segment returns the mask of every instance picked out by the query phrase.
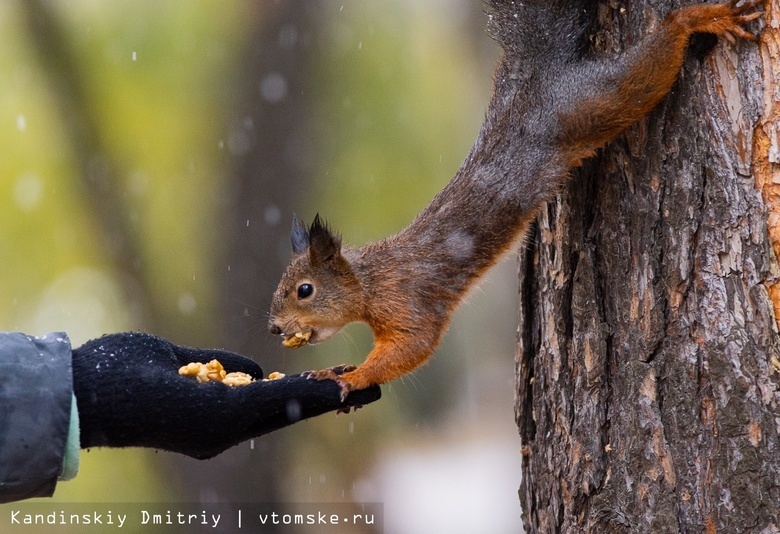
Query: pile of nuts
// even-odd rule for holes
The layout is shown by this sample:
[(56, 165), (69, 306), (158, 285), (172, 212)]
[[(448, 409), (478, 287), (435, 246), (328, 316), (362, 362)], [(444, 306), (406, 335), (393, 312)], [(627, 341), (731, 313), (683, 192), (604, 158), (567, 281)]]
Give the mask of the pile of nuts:
[(236, 372), (227, 373), (221, 363), (218, 360), (214, 359), (205, 364), (198, 362), (192, 362), (179, 368), (178, 372), (182, 375), (196, 378), (199, 383), (203, 383), (211, 381), (219, 381), (229, 386), (240, 386), (247, 385), (255, 380), (248, 373)]
[[(207, 363), (193, 362), (179, 368), (178, 373), (188, 377), (194, 377), (200, 383), (204, 383), (212, 381), (218, 381), (229, 386), (241, 386), (248, 385), (256, 380), (250, 375), (242, 372), (235, 372), (227, 373), (221, 363), (218, 360), (214, 359)], [(281, 379), (286, 376), (282, 373), (272, 371), (264, 381)]]

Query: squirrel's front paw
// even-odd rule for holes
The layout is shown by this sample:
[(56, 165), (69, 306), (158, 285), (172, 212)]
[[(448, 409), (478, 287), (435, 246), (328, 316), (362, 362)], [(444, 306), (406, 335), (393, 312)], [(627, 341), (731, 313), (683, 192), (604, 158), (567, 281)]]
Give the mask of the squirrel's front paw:
[[(353, 365), (347, 365), (346, 364), (327, 368), (322, 370), (314, 371), (308, 371), (301, 373), (301, 376), (311, 380), (332, 380), (338, 384), (341, 390), (340, 397), (341, 402), (345, 401), (348, 394), (354, 389), (350, 383), (341, 378), (342, 374), (353, 371), (357, 368)], [(344, 413), (350, 413), (348, 407)]]

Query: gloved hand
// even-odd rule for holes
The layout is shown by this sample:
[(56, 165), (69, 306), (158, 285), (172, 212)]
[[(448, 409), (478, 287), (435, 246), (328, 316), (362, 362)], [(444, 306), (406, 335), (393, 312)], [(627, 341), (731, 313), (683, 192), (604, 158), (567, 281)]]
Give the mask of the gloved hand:
[[(339, 399), (340, 389), (334, 381), (312, 381), (298, 375), (262, 382), (262, 368), (250, 359), (226, 351), (197, 349), (177, 346), (157, 337), (140, 333), (119, 333), (101, 337), (73, 350), (73, 381), (80, 422), (81, 447), (148, 447), (176, 452), (200, 459), (210, 458), (241, 442), (326, 412), (367, 404), (380, 398), (381, 392), (378, 386), (351, 393), (343, 404)], [(218, 358), (227, 372), (240, 371), (259, 379), (249, 385), (230, 387), (218, 382), (198, 383), (195, 379), (178, 374), (178, 369), (190, 362), (206, 362)]]

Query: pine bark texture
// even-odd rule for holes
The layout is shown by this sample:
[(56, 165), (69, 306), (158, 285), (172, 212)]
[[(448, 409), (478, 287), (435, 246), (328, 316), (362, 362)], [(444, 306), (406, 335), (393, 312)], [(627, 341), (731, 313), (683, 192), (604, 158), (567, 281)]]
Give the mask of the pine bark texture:
[[(540, 213), (526, 248), (520, 252), (520, 317), (517, 360), (517, 422), (523, 442), (523, 477), (520, 495), (526, 532), (780, 532), (780, 344), (770, 292), (778, 280), (778, 266), (770, 235), (773, 202), (780, 179), (778, 139), (778, 6), (767, 1), (767, 19), (760, 43), (718, 44), (709, 55), (690, 53), (676, 87), (653, 114), (576, 171), (566, 189)], [(591, 37), (595, 47), (612, 54), (633, 45), (679, 2), (660, 1), (604, 2), (599, 10), (599, 30)]]

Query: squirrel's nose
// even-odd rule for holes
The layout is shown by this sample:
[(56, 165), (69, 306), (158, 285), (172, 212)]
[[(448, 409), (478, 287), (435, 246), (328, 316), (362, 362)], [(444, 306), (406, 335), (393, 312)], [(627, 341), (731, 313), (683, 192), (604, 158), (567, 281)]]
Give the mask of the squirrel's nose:
[(273, 323), (269, 323), (269, 329), (270, 333), (274, 335), (278, 335), (282, 333), (282, 332), (281, 328), (277, 325)]

